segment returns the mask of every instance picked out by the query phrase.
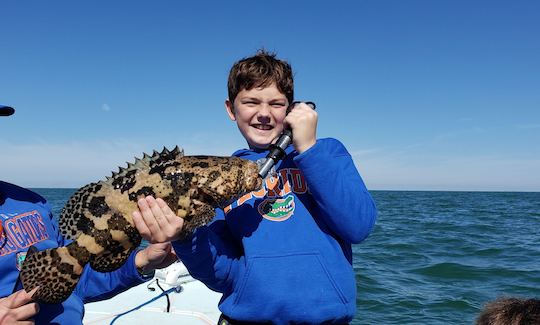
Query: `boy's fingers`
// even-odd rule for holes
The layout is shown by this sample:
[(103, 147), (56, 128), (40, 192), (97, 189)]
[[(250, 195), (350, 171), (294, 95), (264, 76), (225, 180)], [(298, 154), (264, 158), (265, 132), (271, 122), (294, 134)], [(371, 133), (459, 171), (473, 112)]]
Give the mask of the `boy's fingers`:
[(147, 202), (145, 198), (139, 198), (137, 202), (139, 209), (141, 212), (145, 212), (145, 211), (149, 210), (149, 207)]
[(5, 301), (4, 301), (8, 307), (13, 309), (16, 308), (20, 307), (32, 301), (32, 296), (38, 288), (34, 288), (33, 290), (28, 293), (23, 289), (18, 291), (14, 294), (11, 295), (7, 297)]
[(163, 199), (159, 198), (157, 198), (156, 201), (157, 204), (165, 214), (170, 213), (172, 213), (172, 211), (168, 205)]
[(164, 228), (168, 225), (168, 221), (164, 213), (154, 197), (147, 197), (146, 199), (155, 219), (159, 225), (160, 228)]
[(16, 319), (21, 320), (26, 320), (31, 318), (36, 315), (39, 311), (39, 305), (36, 303), (30, 303), (20, 307), (15, 310), (15, 315)]
[(151, 208), (148, 203), (148, 198), (144, 199), (140, 199), (138, 202), (139, 207), (141, 216), (150, 232), (150, 234), (154, 234), (159, 232), (160, 230), (160, 226), (156, 220), (155, 216)]
[(135, 210), (132, 214), (133, 220), (136, 228), (143, 237), (148, 240), (149, 239), (144, 236), (148, 236), (151, 234), (150, 230), (144, 221), (140, 212), (136, 211)]
[(36, 287), (29, 292), (28, 291), (28, 295), (32, 298), (33, 298), (34, 294), (39, 290), (40, 286), (38, 286)]
[(160, 198), (156, 199), (156, 201), (161, 210), (163, 211), (164, 215), (167, 220), (169, 224), (173, 224), (176, 220), (176, 218), (178, 218), (174, 212), (172, 211), (168, 205), (163, 199)]

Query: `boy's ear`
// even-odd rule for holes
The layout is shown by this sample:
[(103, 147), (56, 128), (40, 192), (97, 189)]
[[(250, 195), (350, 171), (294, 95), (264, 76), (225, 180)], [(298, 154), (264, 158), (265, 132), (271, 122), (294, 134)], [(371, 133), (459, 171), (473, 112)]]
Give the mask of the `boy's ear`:
[(226, 99), (225, 102), (225, 106), (227, 113), (229, 117), (232, 121), (236, 121), (236, 119), (234, 111), (234, 106), (232, 102), (228, 99)]

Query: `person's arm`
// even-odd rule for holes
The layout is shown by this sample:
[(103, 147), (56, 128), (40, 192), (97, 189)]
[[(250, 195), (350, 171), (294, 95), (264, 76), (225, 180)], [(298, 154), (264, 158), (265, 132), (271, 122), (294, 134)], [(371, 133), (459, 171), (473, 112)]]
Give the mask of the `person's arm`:
[(39, 312), (39, 305), (32, 301), (32, 295), (37, 289), (36, 287), (34, 290), (28, 293), (23, 290), (18, 291), (6, 297), (0, 298), (0, 324), (35, 324), (31, 319)]
[(162, 199), (150, 197), (138, 201), (140, 212), (133, 213), (133, 219), (137, 228), (143, 237), (151, 242), (167, 241), (171, 240), (176, 254), (190, 272), (191, 276), (203, 282), (210, 288), (216, 291), (223, 292), (229, 284), (228, 277), (232, 268), (237, 267), (238, 262), (241, 258), (241, 248), (234, 240), (225, 221), (222, 210), (216, 210), (217, 215), (212, 223), (197, 229), (191, 237), (182, 241), (178, 241), (178, 235), (182, 229), (183, 223), (182, 219), (176, 216)]
[(335, 233), (344, 240), (350, 243), (358, 243), (367, 237), (375, 223), (377, 212), (375, 204), (356, 168), (351, 156), (340, 142), (334, 139), (317, 140), (317, 143), (296, 157), (295, 162), (302, 172), (309, 187), (310, 192), (318, 206), (318, 214)]
[(316, 212), (330, 228), (334, 232), (344, 240), (350, 243), (357, 243), (366, 238), (374, 225), (376, 217), (376, 207), (359, 174), (350, 155), (342, 144), (334, 139), (316, 140), (316, 131), (318, 119), (318, 113), (303, 102), (295, 106), (284, 120), (285, 126), (291, 127), (293, 134), (293, 145), (299, 154), (295, 159), (296, 164), (301, 170), (318, 207)]
[(173, 246), (179, 257), (189, 271), (191, 276), (201, 281), (211, 289), (220, 292), (224, 292), (229, 285), (231, 285), (229, 275), (237, 273), (234, 269), (240, 265), (244, 259), (241, 246), (234, 240), (220, 210), (216, 210), (219, 211), (214, 220), (208, 225), (198, 228), (191, 239), (183, 241), (174, 241)]

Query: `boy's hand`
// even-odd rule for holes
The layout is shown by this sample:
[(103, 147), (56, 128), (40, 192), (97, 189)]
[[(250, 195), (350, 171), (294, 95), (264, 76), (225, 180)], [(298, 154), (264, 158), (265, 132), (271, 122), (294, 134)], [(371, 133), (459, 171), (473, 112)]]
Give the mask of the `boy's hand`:
[(30, 319), (35, 316), (39, 311), (39, 305), (32, 301), (32, 295), (36, 292), (38, 288), (35, 288), (29, 293), (23, 290), (18, 291), (6, 297), (0, 299), (0, 324), (34, 324), (34, 321)]
[(148, 246), (144, 249), (138, 252), (135, 258), (135, 264), (137, 268), (143, 271), (143, 273), (148, 273), (158, 269), (164, 268), (170, 265), (177, 260), (177, 257), (173, 250), (170, 242), (162, 243), (152, 244)]
[(284, 125), (291, 128), (293, 135), (293, 145), (298, 153), (302, 153), (312, 147), (316, 142), (316, 130), (318, 118), (317, 112), (308, 105), (302, 102), (295, 105), (294, 109), (291, 110), (284, 120)]
[(138, 206), (140, 211), (133, 212), (133, 221), (141, 236), (151, 243), (163, 243), (179, 239), (179, 235), (183, 225), (183, 219), (177, 216), (161, 198), (156, 199), (151, 196), (138, 200)]

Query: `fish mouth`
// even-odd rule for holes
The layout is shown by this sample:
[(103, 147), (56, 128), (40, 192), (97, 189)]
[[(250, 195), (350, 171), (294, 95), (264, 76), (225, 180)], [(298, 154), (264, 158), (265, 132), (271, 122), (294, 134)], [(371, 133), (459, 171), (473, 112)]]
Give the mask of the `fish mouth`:
[(247, 193), (255, 191), (261, 189), (263, 185), (263, 180), (260, 176), (258, 166), (255, 162), (251, 161), (246, 161), (246, 165), (244, 165), (243, 172), (241, 179), (237, 185), (237, 194), (229, 199), (223, 200), (217, 203), (220, 208), (223, 208), (231, 204)]
[(197, 193), (200, 200), (209, 204), (214, 207), (219, 207), (221, 206), (219, 201), (214, 197), (213, 193), (209, 193), (202, 188), (197, 188)]

